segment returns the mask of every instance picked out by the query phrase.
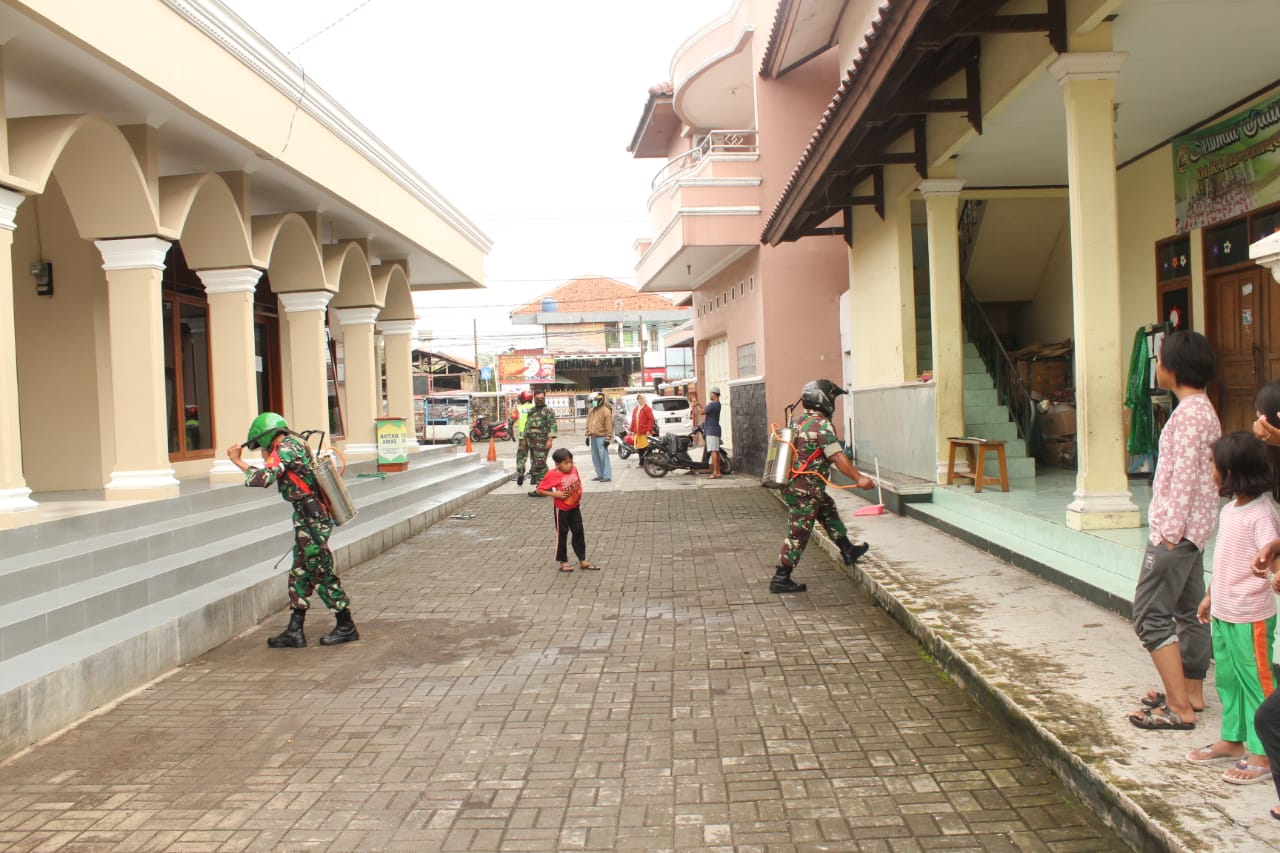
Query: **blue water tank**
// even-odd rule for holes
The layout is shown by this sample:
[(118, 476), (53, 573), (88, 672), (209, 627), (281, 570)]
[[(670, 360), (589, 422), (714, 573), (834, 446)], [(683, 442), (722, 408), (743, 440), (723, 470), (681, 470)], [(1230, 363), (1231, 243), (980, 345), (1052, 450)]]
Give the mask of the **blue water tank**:
[(545, 313), (557, 312), (557, 304), (554, 298), (546, 297), (541, 302), (540, 312)]

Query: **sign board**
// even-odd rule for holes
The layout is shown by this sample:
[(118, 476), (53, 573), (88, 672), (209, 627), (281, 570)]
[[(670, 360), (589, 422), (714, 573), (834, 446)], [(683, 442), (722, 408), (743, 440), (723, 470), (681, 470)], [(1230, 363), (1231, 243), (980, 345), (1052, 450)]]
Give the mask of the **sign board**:
[(493, 368), (489, 366), (480, 368), (480, 379), (483, 381), (489, 381), (493, 379)]
[(536, 383), (552, 383), (556, 382), (555, 358), (550, 356), (522, 356), (500, 355), (498, 368), (499, 374), (499, 382), (505, 384)]
[(547, 395), (547, 404), (555, 413), (558, 419), (571, 418), (574, 416), (574, 397), (568, 394)]
[(377, 453), (377, 466), (379, 471), (402, 471), (407, 468), (409, 435), (405, 419), (394, 417), (376, 418)]
[(1173, 139), (1171, 143), (1174, 173), (1176, 232), (1182, 233), (1238, 216), (1276, 199), (1278, 192), (1276, 181), (1280, 172), (1280, 96), (1248, 108), (1221, 122)]

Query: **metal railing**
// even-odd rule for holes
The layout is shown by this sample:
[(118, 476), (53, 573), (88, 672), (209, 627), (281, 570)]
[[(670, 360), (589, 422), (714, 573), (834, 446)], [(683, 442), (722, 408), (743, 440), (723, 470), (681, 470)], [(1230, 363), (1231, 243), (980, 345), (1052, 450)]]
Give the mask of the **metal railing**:
[(758, 154), (758, 136), (756, 130), (715, 130), (709, 132), (699, 143), (689, 150), (667, 162), (654, 178), (651, 185), (653, 191), (656, 191), (681, 175), (693, 170), (705, 159), (718, 155), (731, 154)]
[(1029, 390), (992, 325), (988, 316), (966, 281), (962, 277), (962, 321), (970, 342), (973, 343), (993, 380), (998, 401), (1009, 409), (1011, 417), (1017, 426), (1019, 436), (1027, 442), (1028, 452), (1033, 453), (1036, 449), (1033, 445), (1037, 411)]
[(985, 200), (975, 199), (965, 200), (961, 208), (959, 222), (959, 249), (960, 273), (962, 277), (967, 275), (978, 233), (985, 209), (986, 204)]

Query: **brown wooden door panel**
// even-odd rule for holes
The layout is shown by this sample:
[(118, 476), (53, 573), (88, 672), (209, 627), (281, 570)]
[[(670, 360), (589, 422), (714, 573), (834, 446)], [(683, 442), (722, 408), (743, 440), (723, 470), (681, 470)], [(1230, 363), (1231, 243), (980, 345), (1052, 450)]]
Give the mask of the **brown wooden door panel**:
[[(1280, 317), (1273, 318), (1268, 310), (1266, 294), (1263, 290), (1265, 270), (1254, 268), (1209, 278), (1206, 296), (1211, 301), (1212, 329), (1215, 339), (1210, 340), (1218, 359), (1215, 402), (1218, 407), (1224, 431), (1248, 428), (1254, 417), (1253, 402), (1257, 389), (1263, 382), (1263, 374), (1272, 368), (1271, 349), (1280, 347)], [(1276, 352), (1274, 362), (1280, 371), (1280, 352)], [(1262, 367), (1263, 353), (1267, 354), (1265, 372)]]

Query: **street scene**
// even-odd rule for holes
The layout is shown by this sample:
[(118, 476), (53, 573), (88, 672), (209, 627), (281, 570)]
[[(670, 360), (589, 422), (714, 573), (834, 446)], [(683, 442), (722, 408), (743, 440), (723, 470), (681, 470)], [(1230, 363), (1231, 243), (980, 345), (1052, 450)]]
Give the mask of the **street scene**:
[(263, 642), (282, 622), (279, 614), (4, 765), (0, 790), (0, 846), (7, 850), (144, 851), (242, 850), (516, 851), (705, 850), (770, 851), (1007, 850), (1106, 851), (1127, 849), (993, 718), (974, 704), (903, 629), (814, 544), (799, 566), (810, 592), (783, 600), (767, 588), (785, 525), (781, 505), (752, 478), (648, 477), (632, 462), (615, 461), (615, 482), (588, 489), (583, 499), (588, 555), (601, 571), (557, 571), (549, 498), (530, 499), (511, 482), (345, 575), (362, 634), (359, 644), (271, 651)]

